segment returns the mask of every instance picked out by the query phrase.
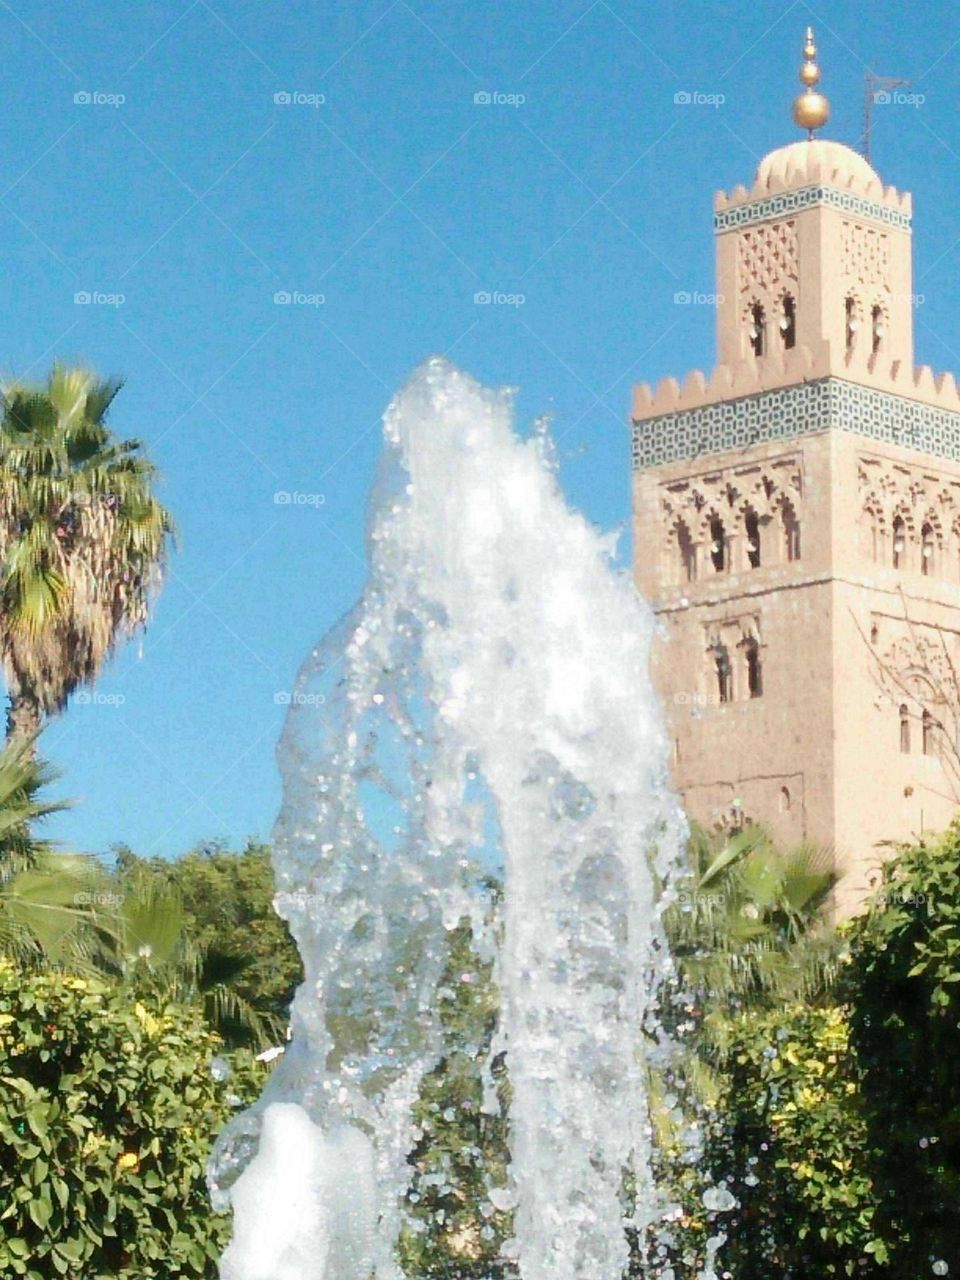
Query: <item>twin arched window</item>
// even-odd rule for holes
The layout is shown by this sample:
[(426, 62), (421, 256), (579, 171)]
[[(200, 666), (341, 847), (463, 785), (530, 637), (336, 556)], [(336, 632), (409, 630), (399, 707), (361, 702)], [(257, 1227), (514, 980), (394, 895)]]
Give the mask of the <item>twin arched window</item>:
[[(845, 301), (845, 346), (848, 354), (853, 353), (860, 324), (857, 300), (849, 295)], [(871, 308), (870, 316), (871, 326), (870, 332), (871, 354), (875, 355), (882, 350), (886, 334), (886, 316), (883, 306), (876, 304)]]
[(744, 665), (744, 684), (739, 686), (740, 676), (736, 677), (729, 650), (725, 644), (719, 642), (712, 647), (713, 664), (717, 695), (720, 704), (731, 703), (738, 694), (738, 689), (742, 689), (750, 699), (761, 697), (763, 693), (763, 678), (760, 645), (756, 639), (750, 638), (737, 647), (743, 651)]
[[(921, 727), (921, 746), (923, 755), (933, 757), (939, 755), (939, 745), (937, 739), (938, 730), (942, 727), (927, 709), (923, 709), (920, 717)], [(899, 725), (900, 753), (910, 755), (912, 747), (911, 742), (912, 737), (910, 721), (911, 717), (909, 708), (907, 704), (900, 704), (899, 709)]]
[[(705, 554), (702, 559), (689, 525), (681, 518), (673, 525), (670, 543), (670, 554), (672, 558), (671, 578), (675, 582), (692, 582), (697, 580), (700, 572), (722, 574), (738, 569), (731, 554), (731, 537), (723, 517), (715, 512), (709, 516), (702, 533), (706, 540)], [(762, 527), (770, 518), (762, 518), (754, 508), (745, 508), (742, 520), (743, 556), (741, 567), (752, 570), (762, 567), (765, 549), (771, 550), (777, 560), (777, 546), (775, 542), (767, 543)], [(781, 560), (788, 563), (801, 559), (800, 521), (792, 504), (786, 500), (781, 503), (778, 516)]]
[[(751, 351), (758, 358), (764, 356), (768, 351), (767, 318), (765, 308), (759, 301), (750, 306), (748, 319), (747, 334)], [(790, 295), (784, 295), (780, 302), (780, 312), (776, 322), (782, 349), (787, 350), (795, 348), (797, 333), (797, 321), (796, 300)]]

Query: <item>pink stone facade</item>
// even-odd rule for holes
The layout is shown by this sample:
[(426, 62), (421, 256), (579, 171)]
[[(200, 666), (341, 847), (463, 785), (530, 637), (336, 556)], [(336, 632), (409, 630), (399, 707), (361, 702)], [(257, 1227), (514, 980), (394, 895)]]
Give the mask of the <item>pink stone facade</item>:
[(674, 776), (691, 815), (709, 826), (748, 818), (766, 823), (785, 844), (808, 840), (832, 850), (842, 877), (836, 901), (841, 912), (855, 910), (890, 842), (946, 825), (957, 804), (949, 747), (956, 739), (955, 707), (944, 699), (954, 661), (960, 673), (960, 396), (952, 376), (914, 368), (910, 198), (884, 186), (862, 158), (835, 142), (799, 142), (765, 158), (753, 187), (716, 197), (719, 364), (713, 372), (634, 389), (634, 576), (663, 623), (654, 668), (675, 743)]

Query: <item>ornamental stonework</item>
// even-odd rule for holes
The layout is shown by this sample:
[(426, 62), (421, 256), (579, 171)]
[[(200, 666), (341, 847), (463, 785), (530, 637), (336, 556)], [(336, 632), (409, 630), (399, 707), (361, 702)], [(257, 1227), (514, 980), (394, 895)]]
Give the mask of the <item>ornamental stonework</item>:
[(843, 273), (845, 277), (867, 289), (879, 287), (889, 291), (889, 270), (890, 266), (889, 243), (887, 233), (877, 228), (866, 226), (855, 222), (845, 221), (842, 228)]
[(759, 293), (774, 296), (787, 288), (794, 292), (798, 276), (798, 246), (796, 224), (792, 219), (759, 226), (744, 232), (739, 239), (739, 281), (741, 293), (747, 295)]
[(672, 547), (678, 523), (682, 521), (694, 539), (700, 542), (707, 537), (711, 520), (719, 515), (730, 533), (741, 531), (746, 515), (751, 512), (762, 521), (774, 517), (788, 505), (796, 517), (801, 517), (804, 485), (801, 457), (792, 451), (757, 463), (726, 466), (660, 485), (659, 505), (664, 543)]

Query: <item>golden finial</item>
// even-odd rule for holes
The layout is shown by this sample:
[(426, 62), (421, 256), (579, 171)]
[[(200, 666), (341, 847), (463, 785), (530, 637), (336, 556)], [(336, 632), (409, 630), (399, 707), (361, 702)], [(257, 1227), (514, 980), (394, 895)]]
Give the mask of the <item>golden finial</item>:
[(796, 98), (793, 105), (793, 119), (799, 127), (807, 130), (811, 140), (815, 130), (822, 127), (829, 120), (830, 106), (828, 99), (815, 88), (820, 80), (820, 69), (816, 61), (817, 51), (812, 27), (808, 27), (803, 53), (805, 61), (800, 71), (800, 79), (806, 90)]

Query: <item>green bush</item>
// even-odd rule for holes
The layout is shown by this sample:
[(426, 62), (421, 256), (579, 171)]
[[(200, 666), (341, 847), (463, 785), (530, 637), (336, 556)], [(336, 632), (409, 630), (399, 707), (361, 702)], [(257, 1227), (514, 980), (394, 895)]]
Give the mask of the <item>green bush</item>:
[(738, 1203), (737, 1209), (716, 1215), (711, 1228), (721, 1227), (729, 1236), (721, 1255), (724, 1266), (740, 1280), (769, 1280), (770, 1276), (798, 1278), (884, 1274), (888, 1243), (878, 1231), (876, 1197), (869, 1171), (869, 1133), (862, 1113), (857, 1066), (851, 1049), (847, 1016), (843, 1009), (792, 1005), (779, 1011), (746, 1015), (733, 1027), (733, 1044), (717, 1110), (708, 1125), (706, 1164), (717, 1182), (724, 1180)]
[(931, 1276), (934, 1262), (947, 1263), (949, 1276), (960, 1274), (960, 936), (960, 825), (954, 825), (941, 839), (905, 848), (884, 867), (882, 881), (866, 913), (850, 927), (851, 962), (846, 971), (844, 995), (853, 1009), (853, 1040), (861, 1067), (864, 1112), (871, 1137), (871, 1170), (879, 1191), (879, 1217), (891, 1247), (892, 1268), (898, 1278)]
[(262, 1086), (263, 1069), (247, 1056), (234, 1055), (234, 1070), (226, 1081), (214, 1080), (209, 1066), (221, 1045), (192, 1008), (152, 1006), (97, 980), (57, 973), (29, 974), (0, 959), (0, 1275), (35, 1280), (124, 1278), (128, 1280), (165, 1280), (169, 1277), (216, 1277), (215, 1262), (229, 1235), (229, 1219), (212, 1215), (205, 1185), (205, 1163), (212, 1141), (237, 1104), (252, 1101)]

